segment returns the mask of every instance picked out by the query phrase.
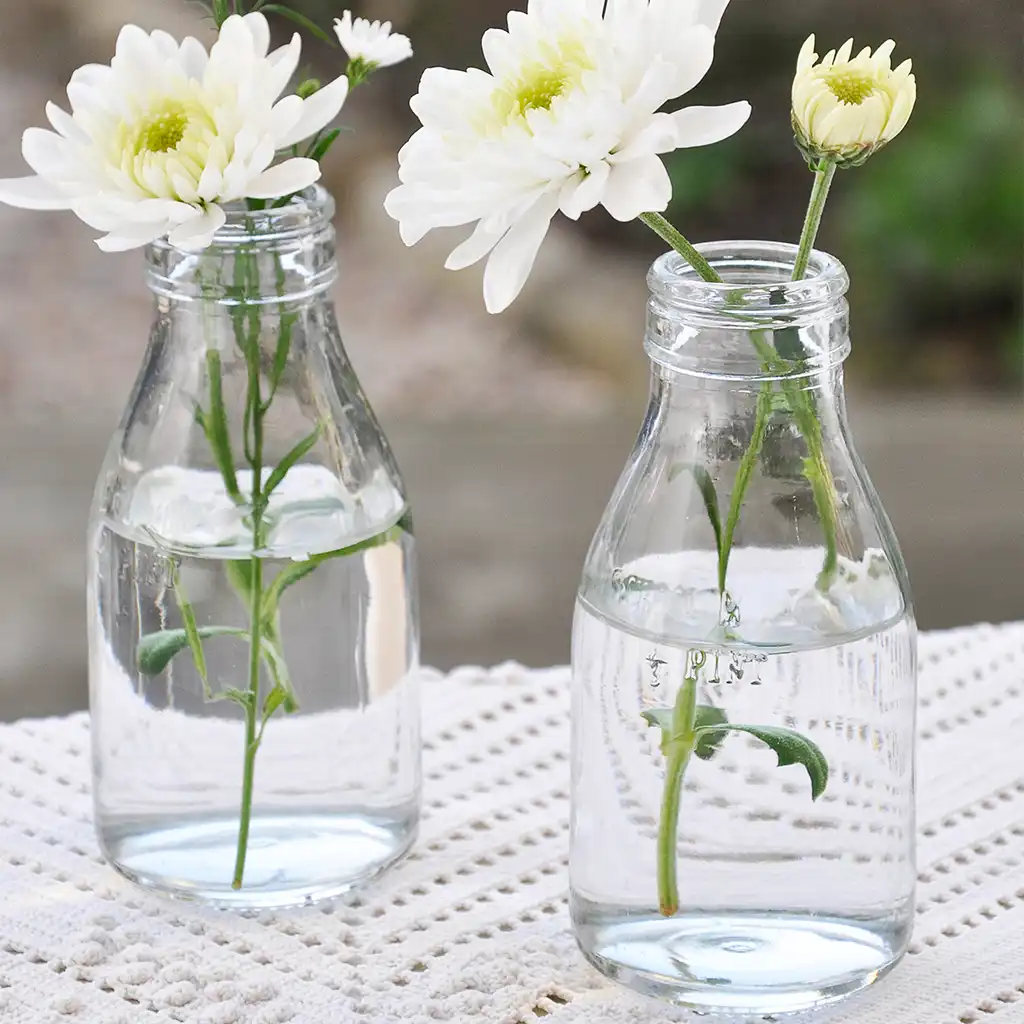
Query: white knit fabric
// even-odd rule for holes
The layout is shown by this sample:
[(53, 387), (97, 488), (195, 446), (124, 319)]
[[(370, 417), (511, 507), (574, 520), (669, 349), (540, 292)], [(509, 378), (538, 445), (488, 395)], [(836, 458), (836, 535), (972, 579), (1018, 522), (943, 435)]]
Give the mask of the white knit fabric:
[[(102, 862), (91, 829), (88, 723), (85, 715), (0, 726), (0, 1020), (5, 1024), (421, 1024), (647, 1024), (689, 1020), (686, 1014), (634, 996), (591, 970), (577, 952), (569, 932), (565, 903), (568, 801), (568, 672), (506, 665), (490, 671), (466, 667), (426, 685), (426, 804), (422, 836), (409, 859), (373, 887), (324, 908), (245, 917), (152, 898), (123, 881)], [(1024, 1024), (1024, 624), (930, 633), (921, 638), (919, 918), (909, 956), (888, 980), (824, 1017), (832, 1024)]]

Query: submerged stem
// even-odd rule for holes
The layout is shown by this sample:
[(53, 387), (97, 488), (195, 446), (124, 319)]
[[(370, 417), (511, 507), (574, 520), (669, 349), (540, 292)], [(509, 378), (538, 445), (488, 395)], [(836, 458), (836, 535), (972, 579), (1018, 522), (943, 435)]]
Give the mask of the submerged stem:
[(685, 773), (694, 748), (694, 727), (696, 718), (697, 682), (695, 677), (688, 677), (679, 688), (674, 709), (671, 737), (662, 744), (666, 759), (666, 770), (657, 843), (657, 881), (660, 913), (671, 918), (679, 909), (679, 898), (677, 872), (677, 843), (681, 798)]
[(730, 506), (719, 552), (718, 575), (718, 585), (720, 597), (725, 594), (727, 573), (733, 540), (746, 492), (763, 445), (772, 411), (772, 381), (765, 381), (762, 385), (757, 401), (754, 427), (751, 440), (741, 460), (730, 501)]
[(250, 654), (248, 700), (245, 706), (245, 740), (242, 789), (237, 850), (232, 886), (236, 891), (242, 887), (246, 862), (252, 810), (256, 756), (259, 746), (256, 730), (259, 711), (259, 683), (261, 659), (262, 599), (262, 560), (254, 555), (251, 562), (252, 590), (250, 624)]
[[(263, 604), (263, 560), (257, 553), (263, 546), (263, 517), (266, 499), (262, 491), (263, 463), (263, 419), (265, 412), (261, 396), (259, 346), (261, 325), (259, 315), (250, 317), (247, 344), (243, 351), (246, 360), (248, 375), (246, 400), (251, 444), (246, 436), (246, 447), (252, 472), (251, 510), (252, 548), (250, 575), (250, 651), (247, 698), (245, 709), (245, 742), (238, 842), (232, 886), (236, 891), (242, 887), (246, 862), (251, 821), (256, 757), (260, 744), (257, 737), (257, 722), (260, 711), (260, 674), (262, 654)], [(241, 305), (236, 316), (245, 317), (245, 306)], [(251, 256), (239, 254), (238, 259), (250, 260)], [(249, 267), (250, 271), (258, 272), (257, 268)]]

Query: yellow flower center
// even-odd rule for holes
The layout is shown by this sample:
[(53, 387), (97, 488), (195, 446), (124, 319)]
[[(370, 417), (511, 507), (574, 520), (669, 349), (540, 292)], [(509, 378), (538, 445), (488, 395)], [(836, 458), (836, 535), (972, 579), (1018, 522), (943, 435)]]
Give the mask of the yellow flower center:
[(164, 153), (175, 149), (183, 139), (189, 124), (189, 119), (184, 110), (176, 105), (169, 105), (164, 110), (150, 115), (139, 124), (136, 130), (135, 152), (139, 154), (143, 152)]
[(567, 67), (549, 68), (540, 65), (536, 65), (528, 69), (523, 69), (525, 73), (512, 94), (512, 109), (521, 116), (533, 109), (549, 109), (554, 99), (563, 94), (570, 83), (570, 77)]
[(876, 82), (869, 74), (847, 68), (831, 69), (825, 77), (825, 81), (832, 94), (842, 103), (856, 106), (861, 104), (875, 91)]
[(584, 73), (594, 67), (584, 41), (568, 36), (557, 40), (542, 43), (532, 59), (521, 65), (517, 74), (506, 79), (493, 94), (493, 113), (497, 119), (496, 127), (517, 120), (524, 119), (529, 112), (535, 110), (550, 110), (554, 101), (579, 84)]

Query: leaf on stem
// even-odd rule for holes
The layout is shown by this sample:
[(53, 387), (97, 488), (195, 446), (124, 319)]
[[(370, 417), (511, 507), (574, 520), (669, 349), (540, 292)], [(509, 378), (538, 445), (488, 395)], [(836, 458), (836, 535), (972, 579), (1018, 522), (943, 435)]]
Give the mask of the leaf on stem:
[(220, 354), (211, 348), (206, 355), (209, 376), (210, 406), (209, 413), (203, 413), (199, 420), (208, 440), (217, 466), (224, 480), (228, 494), (236, 504), (244, 504), (244, 500), (239, 489), (235, 472), (223, 395), (222, 372)]
[(268, 693), (265, 699), (263, 709), (263, 717), (265, 721), (271, 717), (288, 699), (288, 693), (282, 686), (274, 686), (272, 690)]
[(192, 653), (194, 663), (206, 692), (209, 693), (209, 683), (206, 662), (201, 637), (198, 630), (195, 614), (181, 583), (179, 567), (171, 563), (171, 570), (174, 593), (182, 618), (187, 641)]
[(804, 767), (810, 780), (812, 800), (817, 800), (826, 789), (829, 773), (827, 761), (819, 747), (809, 739), (794, 731), (782, 727), (738, 725), (725, 724), (707, 727), (696, 734), (698, 743), (703, 741), (720, 743), (726, 732), (742, 732), (753, 736), (765, 743), (777, 754), (779, 766), (799, 764)]
[(266, 590), (264, 596), (264, 616), (274, 615), (284, 591), (310, 574), (321, 564), (326, 561), (349, 556), (397, 540), (403, 531), (404, 517), (396, 526), (375, 536), (346, 547), (314, 555), (303, 561), (293, 563), (281, 571)]
[(263, 498), (268, 499), (274, 491), (283, 481), (290, 469), (315, 446), (321, 435), (321, 425), (318, 423), (313, 432), (301, 441), (289, 452), (284, 456), (267, 479), (263, 489)]
[[(142, 637), (137, 648), (137, 663), (141, 673), (148, 676), (159, 675), (176, 655), (190, 646), (190, 639), (186, 629), (173, 629), (155, 632)], [(195, 632), (198, 639), (205, 639), (221, 636), (247, 636), (247, 630), (231, 627), (210, 626), (198, 628)]]
[(274, 683), (274, 690), (281, 690), (284, 696), (280, 703), (284, 703), (288, 714), (296, 711), (298, 707), (287, 666), (282, 653), (276, 642), (265, 636), (261, 641), (261, 652)]
[(304, 28), (319, 39), (333, 47), (337, 46), (337, 41), (331, 37), (313, 21), (299, 12), (278, 3), (263, 3), (260, 9), (265, 13), (274, 13), (289, 19)]
[(314, 142), (307, 154), (308, 158), (320, 162), (340, 135), (342, 130), (341, 128), (336, 128), (327, 132)]
[(692, 469), (693, 475), (702, 496), (704, 502), (706, 513), (715, 535), (717, 553), (721, 558), (722, 542), (722, 529), (718, 499), (714, 483), (707, 469), (702, 466), (694, 465)]
[(229, 560), (225, 566), (225, 574), (229, 583), (246, 609), (251, 608), (253, 576), (252, 562), (249, 558)]
[(728, 723), (727, 713), (722, 709), (707, 705), (699, 705), (696, 711), (695, 722), (695, 738), (694, 755), (703, 760), (709, 760), (713, 758), (725, 736), (725, 730), (718, 728)]
[(661, 728), (665, 742), (671, 739), (673, 719), (673, 713), (672, 709), (666, 708), (655, 708), (646, 710), (641, 713), (641, 717), (651, 726)]
[[(287, 364), (292, 342), (292, 330), (296, 320), (295, 313), (282, 315), (280, 330), (270, 375), (270, 392), (264, 406), (264, 410), (267, 411), (276, 393)], [(280, 290), (284, 290), (282, 285)]]

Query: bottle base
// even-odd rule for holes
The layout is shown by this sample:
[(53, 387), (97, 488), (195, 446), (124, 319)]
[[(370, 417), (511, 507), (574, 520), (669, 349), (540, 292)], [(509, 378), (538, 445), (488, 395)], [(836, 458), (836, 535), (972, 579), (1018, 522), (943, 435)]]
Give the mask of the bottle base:
[(101, 831), (100, 840), (108, 863), (137, 886), (175, 899), (240, 910), (265, 910), (310, 905), (337, 897), (381, 875), (407, 853), (416, 838), (416, 819), (374, 819), (362, 814), (254, 815), (252, 819), (242, 886), (232, 887), (238, 846), (238, 819), (167, 820)]
[(577, 940), (584, 955), (601, 973), (641, 993), (686, 1008), (736, 1020), (778, 1019), (835, 1003), (867, 987), (889, 972), (903, 956), (907, 936), (904, 929), (894, 929), (891, 917), (883, 924), (812, 916), (779, 916), (728, 914), (690, 914), (671, 918), (622, 916), (576, 925)]

